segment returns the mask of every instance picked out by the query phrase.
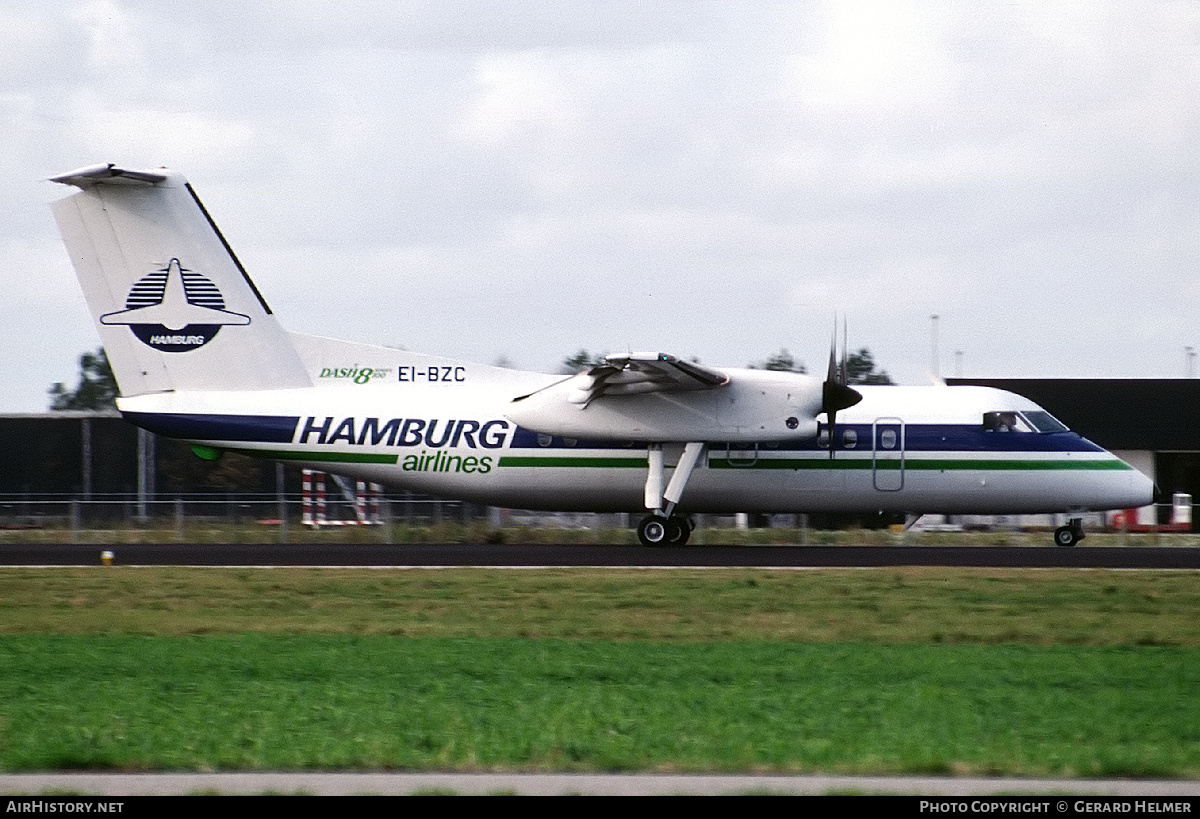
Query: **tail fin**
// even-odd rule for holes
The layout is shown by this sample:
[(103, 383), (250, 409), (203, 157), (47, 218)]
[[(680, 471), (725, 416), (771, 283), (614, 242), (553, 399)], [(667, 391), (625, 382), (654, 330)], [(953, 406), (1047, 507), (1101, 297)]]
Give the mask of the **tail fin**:
[(81, 191), (54, 203), (52, 208), (121, 391), (124, 396), (175, 390), (247, 390), (311, 386), (311, 381), (290, 340), (187, 181), (181, 175), (166, 170), (132, 171), (101, 164), (54, 177), (50, 180), (79, 187)]

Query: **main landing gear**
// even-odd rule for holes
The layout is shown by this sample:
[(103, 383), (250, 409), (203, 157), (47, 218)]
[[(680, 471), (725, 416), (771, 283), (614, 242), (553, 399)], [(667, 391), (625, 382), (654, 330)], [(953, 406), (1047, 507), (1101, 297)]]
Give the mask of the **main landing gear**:
[(694, 469), (704, 453), (705, 446), (704, 442), (689, 442), (685, 446), (679, 461), (673, 472), (669, 483), (664, 490), (664, 458), (661, 443), (648, 444), (648, 471), (644, 494), (645, 506), (651, 513), (638, 524), (637, 531), (640, 542), (645, 546), (682, 545), (686, 543), (694, 527), (687, 517), (674, 514), (685, 487)]
[(685, 545), (694, 527), (692, 523), (688, 518), (681, 516), (673, 516), (665, 518), (655, 515), (649, 515), (638, 524), (637, 531), (640, 542), (646, 546)]
[(1062, 547), (1071, 547), (1076, 545), (1086, 536), (1082, 527), (1082, 519), (1078, 518), (1072, 518), (1067, 525), (1060, 527), (1055, 530), (1054, 537), (1055, 545)]

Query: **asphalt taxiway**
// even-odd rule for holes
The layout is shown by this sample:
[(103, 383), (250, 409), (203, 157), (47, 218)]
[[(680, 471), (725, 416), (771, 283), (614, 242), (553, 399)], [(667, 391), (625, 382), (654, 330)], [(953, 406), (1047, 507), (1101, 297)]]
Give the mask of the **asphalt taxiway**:
[[(245, 772), (241, 773), (70, 773), (0, 774), (0, 791), (9, 794), (79, 794), (112, 796), (210, 794), (235, 795), (274, 794), (316, 795), (503, 794), (528, 795), (785, 795), (872, 794), (938, 797), (1004, 795), (1045, 795), (1060, 813), (1065, 811), (1064, 795), (1149, 798), (1155, 800), (1176, 797), (1169, 805), (1196, 802), (1197, 782), (1176, 780), (1072, 780), (1005, 777), (987, 778), (969, 777), (955, 778), (887, 776), (867, 777), (817, 775), (657, 774), (569, 774), (504, 772), (484, 773)], [(990, 803), (973, 812), (1001, 812), (1005, 809)], [(1167, 812), (1156, 803), (1138, 812)]]
[(196, 544), (164, 543), (156, 544), (0, 544), (0, 566), (101, 565), (105, 551), (116, 565), (170, 566), (525, 567), (652, 567), (857, 568), (916, 566), (1026, 568), (1133, 569), (1200, 569), (1200, 547), (1169, 547), (931, 546), (698, 546), (649, 548), (638, 546), (523, 544), (519, 545), (427, 544)]

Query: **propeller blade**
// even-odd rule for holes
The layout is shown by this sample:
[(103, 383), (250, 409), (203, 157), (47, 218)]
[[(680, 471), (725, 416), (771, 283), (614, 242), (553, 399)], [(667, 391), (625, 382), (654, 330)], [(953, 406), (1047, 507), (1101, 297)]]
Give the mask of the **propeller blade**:
[(837, 381), (839, 377), (839, 371), (837, 362), (836, 339), (836, 328), (835, 326), (834, 334), (831, 338), (831, 343), (829, 360), (826, 383), (833, 383)]
[(836, 442), (836, 415), (838, 411), (854, 406), (862, 400), (862, 394), (848, 385), (847, 363), (844, 344), (842, 357), (839, 365), (837, 354), (836, 321), (831, 346), (827, 378), (822, 387), (822, 411), (827, 415), (829, 422), (829, 459), (835, 458)]
[(848, 384), (848, 325), (845, 317), (843, 315), (843, 338), (842, 351), (840, 363), (840, 384), (844, 385)]

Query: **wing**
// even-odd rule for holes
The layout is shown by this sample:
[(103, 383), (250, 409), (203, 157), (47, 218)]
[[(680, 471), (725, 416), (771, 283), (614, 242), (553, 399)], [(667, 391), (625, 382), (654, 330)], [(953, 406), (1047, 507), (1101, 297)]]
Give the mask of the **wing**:
[(604, 363), (512, 401), (504, 414), (518, 425), (540, 433), (584, 440), (668, 442), (785, 440), (811, 438), (817, 435), (816, 415), (821, 409), (822, 382), (807, 375), (759, 370), (715, 370), (660, 353), (610, 355)]
[(566, 398), (568, 402), (585, 406), (597, 397), (645, 394), (654, 392), (671, 393), (710, 389), (723, 386), (729, 382), (729, 376), (725, 373), (700, 366), (665, 353), (629, 353), (606, 356), (606, 362), (579, 374), (570, 380), (573, 388)]

